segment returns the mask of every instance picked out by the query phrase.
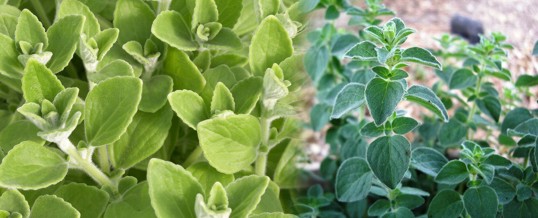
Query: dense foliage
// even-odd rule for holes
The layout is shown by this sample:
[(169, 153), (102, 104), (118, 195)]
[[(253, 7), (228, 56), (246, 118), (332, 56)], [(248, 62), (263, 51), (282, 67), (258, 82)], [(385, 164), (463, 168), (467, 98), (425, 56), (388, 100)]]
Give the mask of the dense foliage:
[(133, 0), (61, 0), (31, 1), (5, 0), (0, 3), (0, 217), (84, 217), (88, 218), (107, 217), (289, 217), (291, 203), (293, 192), (297, 170), (293, 163), (298, 151), (296, 110), (297, 92), (307, 76), (303, 72), (302, 55), (294, 52), (293, 39), (302, 31), (300, 5), (294, 1), (284, 0), (259, 1), (245, 0), (163, 0), (155, 1)]
[[(525, 107), (525, 101), (531, 94), (528, 87), (537, 85), (535, 75), (523, 75), (515, 80), (507, 68), (506, 55), (511, 46), (503, 41), (507, 38), (499, 33), (483, 36), (478, 44), (470, 45), (458, 38), (446, 35), (439, 39), (442, 49), (433, 53), (422, 48), (408, 47), (404, 43), (414, 30), (407, 28), (402, 20), (394, 17), (383, 24), (379, 17), (395, 15), (377, 0), (366, 0), (366, 8), (359, 8), (344, 1), (322, 1), (312, 3), (310, 10), (321, 9), (325, 11), (326, 25), (308, 35), (311, 46), (305, 55), (305, 66), (317, 89), (317, 103), (311, 110), (311, 127), (316, 131), (325, 132), (325, 142), (330, 145), (329, 155), (322, 161), (318, 179), (320, 184), (310, 187), (297, 205), (304, 217), (362, 217), (366, 216), (403, 217), (425, 216), (432, 217), (533, 217), (538, 207), (538, 168), (537, 161), (538, 111)], [(410, 72), (413, 77), (440, 78), (431, 89), (420, 85), (407, 85)], [(347, 28), (338, 28), (334, 22), (342, 13), (350, 17)], [(435, 75), (418, 66), (408, 66), (412, 62), (435, 68)], [(500, 80), (505, 84), (500, 95), (496, 82)], [(403, 100), (416, 103), (423, 108), (411, 104), (399, 104)], [(418, 110), (422, 116), (411, 117)], [(424, 113), (427, 109), (433, 113)]]

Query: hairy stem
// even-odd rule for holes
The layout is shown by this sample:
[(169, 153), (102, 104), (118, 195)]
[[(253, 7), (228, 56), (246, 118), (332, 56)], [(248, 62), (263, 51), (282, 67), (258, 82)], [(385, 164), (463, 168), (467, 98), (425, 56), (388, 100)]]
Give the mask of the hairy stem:
[(102, 146), (97, 149), (98, 155), (99, 166), (104, 173), (110, 173), (110, 168), (111, 168), (108, 154), (107, 145), (103, 145), (105, 146)]
[(117, 191), (117, 188), (114, 182), (94, 164), (90, 159), (86, 159), (82, 157), (76, 148), (69, 139), (63, 139), (56, 143), (63, 152), (67, 154), (77, 167), (81, 169), (89, 175), (93, 179), (98, 183), (103, 186), (107, 186)]
[(271, 123), (267, 118), (264, 117), (260, 118), (261, 132), (261, 142), (260, 146), (258, 150), (258, 156), (255, 163), (255, 173), (262, 176), (265, 175), (266, 171), (268, 146), (269, 142), (270, 131), (270, 127)]

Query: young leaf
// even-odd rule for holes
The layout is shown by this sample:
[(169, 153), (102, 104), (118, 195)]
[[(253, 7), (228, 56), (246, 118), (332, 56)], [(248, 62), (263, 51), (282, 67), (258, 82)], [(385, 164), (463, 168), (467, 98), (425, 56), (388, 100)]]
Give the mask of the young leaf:
[(191, 90), (195, 92), (200, 93), (204, 87), (206, 83), (206, 81), (197, 67), (189, 58), (184, 52), (173, 48), (168, 49), (168, 55), (164, 61), (163, 72), (168, 76), (172, 77), (174, 84), (174, 90), (180, 90), (184, 89)]
[(270, 178), (263, 176), (252, 175), (238, 179), (231, 183), (226, 187), (226, 191), (229, 201), (229, 207), (232, 208), (232, 213), (229, 218), (235, 218), (248, 217), (252, 211), (256, 208), (256, 206), (260, 201), (263, 194), (266, 190), (269, 184)]
[(158, 75), (152, 77), (144, 82), (143, 85), (142, 96), (141, 101), (139, 106), (139, 110), (150, 113), (155, 113), (165, 105), (167, 101), (167, 95), (172, 92), (173, 86), (173, 80), (169, 76), (165, 75)]
[(21, 194), (18, 190), (14, 189), (10, 190), (8, 190), (4, 191), (0, 197), (0, 211), (6, 211), (12, 213), (17, 213), (21, 215), (23, 216), (21, 217), (28, 217), (30, 213), (30, 207), (23, 194)]
[(100, 26), (98, 20), (92, 12), (86, 5), (81, 2), (77, 0), (63, 0), (60, 5), (57, 12), (57, 19), (62, 18), (71, 15), (81, 15), (85, 17), (83, 32), (88, 38), (92, 37), (100, 32)]
[(235, 103), (235, 112), (238, 114), (250, 114), (253, 109), (261, 96), (263, 88), (263, 82), (261, 78), (257, 77), (250, 77), (240, 81), (231, 88), (231, 92)]
[(460, 69), (456, 71), (455, 71), (450, 78), (449, 84), (449, 88), (452, 89), (464, 89), (475, 85), (477, 81), (477, 77), (471, 70), (467, 69)]
[(314, 46), (308, 49), (304, 57), (304, 63), (306, 71), (309, 74), (313, 81), (319, 81), (326, 69), (330, 59), (330, 54), (329, 50), (325, 44), (321, 46)]
[(92, 146), (99, 146), (109, 144), (119, 139), (121, 135), (125, 132), (136, 112), (141, 98), (142, 90), (142, 84), (141, 79), (129, 77), (116, 77), (104, 81), (96, 85), (89, 93), (86, 99), (85, 112), (84, 111), (85, 119), (85, 131), (88, 144)]
[(87, 75), (88, 80), (94, 83), (99, 83), (110, 78), (117, 77), (135, 77), (133, 68), (132, 67), (129, 63), (125, 61), (120, 59), (115, 59), (117, 60), (112, 61), (102, 68), (95, 73), (91, 73)]
[(134, 117), (127, 130), (121, 137), (121, 138), (108, 147), (110, 157), (112, 165), (116, 168), (127, 169), (137, 164), (159, 150), (163, 145), (165, 140), (168, 135), (168, 131), (171, 125), (172, 118), (173, 114), (171, 109), (167, 105), (154, 113), (138, 112)]
[(498, 203), (497, 195), (493, 189), (487, 186), (482, 186), (478, 187), (472, 187), (465, 191), (463, 198), (464, 205), (467, 212), (471, 217), (480, 217), (478, 218), (485, 217), (483, 218), (490, 217), (495, 217), (497, 213)]
[(47, 35), (43, 26), (37, 17), (31, 13), (28, 9), (24, 9), (19, 16), (15, 33), (15, 41), (17, 42), (24, 41), (30, 43), (31, 45), (35, 45), (38, 43), (43, 43), (43, 48), (46, 48), (48, 45), (48, 40)]
[(444, 147), (451, 147), (458, 146), (462, 143), (466, 136), (467, 132), (467, 127), (455, 118), (451, 118), (448, 123), (443, 124), (443, 125), (440, 130), (438, 137), (439, 139), (439, 143)]
[(411, 163), (413, 167), (431, 176), (435, 177), (442, 168), (448, 161), (445, 156), (438, 152), (438, 151), (428, 147), (420, 147), (413, 150), (412, 154)]
[(30, 141), (36, 144), (40, 145), (44, 144), (44, 140), (36, 134), (41, 130), (33, 124), (27, 120), (19, 120), (8, 125), (0, 131), (0, 148), (5, 154), (10, 150), (16, 145), (24, 141)]
[(376, 49), (376, 45), (373, 43), (368, 41), (364, 41), (357, 44), (348, 51), (347, 50), (346, 56), (363, 61), (378, 61), (377, 57), (378, 55)]
[(177, 116), (186, 124), (190, 127), (196, 130), (198, 123), (208, 118), (209, 117), (209, 113), (206, 108), (204, 101), (199, 95), (194, 92), (186, 90), (181, 90), (170, 93), (168, 96), (168, 100), (172, 108), (176, 113)]
[(280, 199), (280, 188), (278, 184), (270, 180), (267, 188), (262, 196), (260, 201), (256, 207), (256, 209), (251, 213), (254, 214), (264, 213), (279, 212), (283, 212), (283, 210)]
[(241, 49), (242, 47), (241, 39), (230, 29), (228, 28), (222, 28), (214, 38), (204, 43), (208, 48), (213, 49), (230, 49), (228, 50), (237, 49)]
[(333, 119), (342, 117), (345, 114), (359, 107), (364, 103), (365, 93), (365, 89), (364, 85), (357, 83), (350, 83), (345, 86), (342, 89), (338, 94), (335, 100), (331, 117)]
[(428, 211), (428, 216), (434, 218), (439, 218), (458, 217), (462, 213), (464, 208), (462, 200), (460, 194), (454, 191), (450, 190), (443, 190), (436, 194), (429, 206)]
[(252, 38), (252, 42), (249, 48), (249, 61), (253, 74), (257, 76), (263, 76), (266, 69), (271, 67), (275, 63), (279, 63), (292, 55), (293, 51), (292, 42), (287, 32), (277, 18), (273, 16), (267, 16), (261, 23), (258, 29)]
[(228, 88), (222, 83), (218, 82), (216, 86), (214, 92), (211, 103), (211, 114), (215, 114), (219, 112), (227, 110), (234, 111), (235, 109), (235, 105), (234, 100), (232, 94)]
[(383, 79), (379, 78), (373, 78), (366, 86), (365, 95), (368, 108), (375, 122), (375, 124), (379, 126), (385, 122), (389, 116), (391, 116), (395, 109), (398, 103), (401, 101), (404, 94), (404, 89), (400, 83), (395, 81), (387, 81)]
[(148, 182), (141, 182), (129, 189), (121, 196), (121, 200), (112, 202), (108, 205), (104, 214), (103, 218), (132, 218), (136, 217), (153, 218), (157, 218), (151, 204), (149, 193), (149, 189)]
[(402, 53), (401, 61), (408, 62), (414, 62), (426, 65), (441, 70), (442, 68), (441, 64), (440, 64), (430, 51), (417, 47), (413, 47), (411, 48), (405, 49)]
[(0, 166), (0, 186), (10, 188), (14, 188), (26, 190), (32, 190), (44, 188), (62, 181), (67, 173), (68, 167), (67, 162), (60, 156), (56, 153), (40, 145), (29, 142), (22, 142), (14, 147), (4, 158)]
[(384, 199), (380, 199), (375, 202), (369, 207), (367, 212), (368, 216), (379, 216), (379, 217), (386, 213), (391, 207), (391, 203), (388, 200)]
[(366, 198), (370, 190), (371, 184), (373, 178), (373, 174), (368, 165), (368, 162), (362, 158), (355, 157), (346, 160), (341, 164), (338, 170), (336, 178), (335, 187), (335, 193), (339, 201), (346, 202), (352, 202), (360, 200)]
[(206, 193), (210, 191), (213, 185), (217, 182), (221, 183), (222, 185), (226, 186), (231, 183), (235, 179), (233, 174), (224, 174), (219, 172), (214, 168), (206, 162), (199, 162), (192, 165), (187, 168), (188, 171), (192, 173), (192, 174), (200, 183), (206, 192)]
[(383, 125), (379, 126), (376, 126), (374, 122), (371, 122), (362, 127), (360, 131), (361, 135), (368, 137), (377, 137), (385, 133), (385, 128)]
[(96, 187), (80, 183), (69, 183), (71, 184), (64, 185), (57, 189), (54, 194), (72, 205), (76, 210), (80, 212), (82, 218), (97, 218), (101, 217), (107, 206), (109, 199), (109, 195), (105, 191), (101, 190)]
[(463, 162), (459, 160), (453, 160), (449, 162), (444, 166), (443, 166), (435, 178), (435, 181), (439, 183), (453, 185), (458, 184), (462, 182), (469, 177), (469, 173), (468, 173), (466, 164)]
[(61, 71), (68, 65), (74, 54), (76, 50), (81, 35), (84, 22), (84, 17), (77, 15), (73, 15), (71, 16), (66, 16), (60, 19), (53, 24), (47, 31), (47, 35), (49, 42), (49, 46), (45, 49), (53, 54), (47, 65), (53, 73), (57, 73)]
[(108, 53), (117, 39), (119, 34), (119, 30), (116, 28), (110, 28), (102, 31), (101, 31), (95, 35), (93, 39), (95, 40), (98, 46), (98, 53), (97, 60), (102, 60), (104, 56)]
[(413, 85), (407, 91), (405, 98), (409, 101), (417, 103), (435, 113), (440, 118), (445, 122), (449, 121), (448, 120), (448, 115), (445, 106), (432, 90), (423, 86)]
[(53, 73), (45, 66), (36, 60), (32, 59), (28, 61), (28, 62), (24, 71), (24, 75), (22, 79), (22, 86), (24, 97), (27, 102), (32, 102), (39, 103), (46, 99), (53, 102), (55, 96), (64, 89), (63, 85), (61, 83)]
[(399, 184), (409, 167), (411, 151), (409, 142), (402, 136), (396, 135), (394, 136), (384, 136), (377, 139), (370, 144), (367, 151), (367, 160), (375, 176), (382, 182), (390, 188), (394, 188)]
[(204, 194), (202, 187), (194, 177), (186, 170), (182, 167), (166, 161), (157, 159), (151, 159), (149, 163), (147, 175), (149, 187), (149, 193), (151, 201), (151, 204), (155, 210), (157, 217), (162, 218), (187, 217), (195, 217), (194, 209), (196, 194)]
[(257, 149), (261, 140), (260, 125), (258, 119), (250, 115), (230, 115), (228, 116), (218, 117), (200, 122), (197, 127), (200, 144), (205, 156), (211, 165), (216, 168), (219, 172), (230, 174), (235, 173), (247, 167), (256, 159)]
[(409, 209), (405, 207), (400, 207), (396, 209), (383, 215), (382, 218), (411, 218), (415, 217), (412, 211)]
[(193, 38), (191, 31), (190, 26), (183, 18), (180, 13), (173, 11), (166, 11), (159, 14), (154, 21), (150, 31), (159, 39), (175, 48), (181, 50), (190, 51), (194, 51), (198, 49), (198, 44)]
[(140, 44), (144, 44), (146, 40), (150, 38), (151, 34), (151, 27), (155, 16), (152, 10), (147, 3), (142, 0), (118, 0), (114, 12), (114, 17), (113, 22), (115, 27), (120, 30), (119, 35), (118, 42), (122, 45), (128, 42), (133, 40), (139, 42)]
[(69, 203), (60, 198), (53, 195), (43, 195), (38, 197), (34, 203), (31, 210), (29, 218), (78, 218), (82, 215)]
[(215, 0), (196, 0), (196, 1), (194, 9), (192, 23), (191, 28), (194, 28), (198, 26), (198, 24), (205, 24), (210, 22), (214, 22), (218, 20), (218, 15), (217, 6), (215, 2)]
[(407, 133), (411, 131), (416, 128), (419, 124), (415, 119), (408, 117), (398, 117), (392, 121), (391, 125), (394, 132), (394, 133), (402, 135)]
[(519, 76), (515, 84), (516, 87), (530, 87), (538, 85), (538, 76), (536, 75), (523, 75)]

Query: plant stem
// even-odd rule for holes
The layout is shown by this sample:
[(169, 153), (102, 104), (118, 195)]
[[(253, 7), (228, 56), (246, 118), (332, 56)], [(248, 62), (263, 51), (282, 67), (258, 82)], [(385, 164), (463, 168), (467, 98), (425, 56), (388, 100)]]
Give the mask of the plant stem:
[(96, 17), (101, 28), (101, 29), (105, 29), (112, 28), (114, 27), (112, 23), (110, 21), (103, 17), (97, 14), (95, 14)]
[(271, 122), (265, 117), (263, 115), (261, 119), (260, 117), (261, 135), (261, 142), (260, 146), (258, 150), (258, 156), (255, 163), (255, 172), (256, 174), (261, 176), (265, 175), (267, 162), (267, 157), (270, 132), (270, 128)]
[(84, 171), (98, 183), (103, 186), (107, 186), (112, 188), (115, 192), (117, 188), (114, 182), (105, 174), (89, 159), (89, 160), (82, 157), (74, 145), (70, 141), (69, 139), (65, 139), (55, 142), (63, 152), (67, 154), (72, 159), (76, 166)]
[[(473, 119), (477, 109), (477, 105), (474, 101), (470, 111), (469, 112), (466, 122), (467, 124), (471, 122)], [(478, 98), (478, 96), (480, 93), (481, 86), (482, 82), (482, 76), (479, 75), (478, 78), (479, 76), (476, 86), (475, 93), (474, 93), (476, 98)], [(471, 139), (471, 135), (472, 131), (473, 130), (469, 129), (467, 135), (467, 139)]]
[(43, 25), (46, 29), (51, 26), (51, 23), (42, 5), (40, 0), (30, 0), (30, 2), (34, 8), (39, 18)]
[(101, 171), (102, 169), (104, 173), (110, 173), (110, 168), (111, 168), (108, 155), (107, 145), (103, 145), (105, 146), (102, 146), (97, 149), (98, 155), (99, 167), (100, 165)]
[(182, 164), (185, 168), (191, 165), (197, 161), (202, 154), (203, 152), (200, 146), (197, 146), (194, 151), (192, 151), (190, 155), (187, 158), (183, 164)]

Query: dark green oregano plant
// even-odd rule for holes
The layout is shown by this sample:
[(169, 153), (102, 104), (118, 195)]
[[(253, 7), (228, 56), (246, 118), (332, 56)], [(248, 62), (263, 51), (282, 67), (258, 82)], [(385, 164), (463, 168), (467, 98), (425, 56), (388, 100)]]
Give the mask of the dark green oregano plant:
[[(305, 66), (317, 89), (316, 103), (311, 111), (311, 125), (314, 130), (323, 132), (325, 142), (330, 145), (329, 155), (321, 163), (319, 175), (311, 176), (321, 184), (310, 187), (296, 205), (303, 217), (363, 217), (367, 216), (398, 217), (428, 216), (433, 217), (532, 217), (538, 207), (535, 146), (536, 142), (535, 124), (536, 110), (522, 108), (522, 98), (534, 97), (529, 87), (534, 85), (534, 75), (521, 75), (515, 83), (515, 89), (505, 85), (501, 96), (493, 82), (500, 78), (508, 85), (513, 78), (506, 65), (506, 50), (512, 47), (503, 41), (507, 38), (500, 33), (484, 36), (478, 45), (470, 45), (457, 38), (446, 35), (439, 39), (442, 49), (434, 52), (444, 64), (444, 68), (430, 52), (421, 48), (407, 47), (403, 43), (414, 31), (406, 27), (400, 19), (394, 18), (379, 26), (381, 22), (377, 17), (394, 14), (378, 1), (366, 1), (366, 8), (362, 9), (343, 1), (310, 1), (310, 10), (321, 8), (326, 10), (325, 17), (328, 22), (320, 29), (309, 33), (310, 48), (305, 56)], [(430, 89), (419, 85), (408, 85), (409, 62), (416, 62), (436, 69), (436, 74), (441, 80)], [(405, 110), (398, 110), (401, 100), (413, 101), (433, 112), (434, 116), (422, 115), (422, 122), (410, 117)], [(338, 28), (332, 20), (339, 17), (341, 11), (349, 15), (349, 29)], [(358, 34), (350, 30), (357, 27)], [(454, 115), (449, 117), (447, 109)]]
[(294, 51), (293, 39), (301, 32), (302, 6), (294, 1), (280, 0), (164, 0), (154, 1), (132, 0), (102, 1), (67, 0), (51, 1), (10, 1), (0, 1), (0, 142), (0, 217), (54, 217), (58, 218), (141, 217), (294, 217), (289, 203), (293, 196), (298, 171), (294, 164), (298, 151), (298, 122), (293, 116), (297, 112), (298, 91), (304, 81), (302, 56)]

